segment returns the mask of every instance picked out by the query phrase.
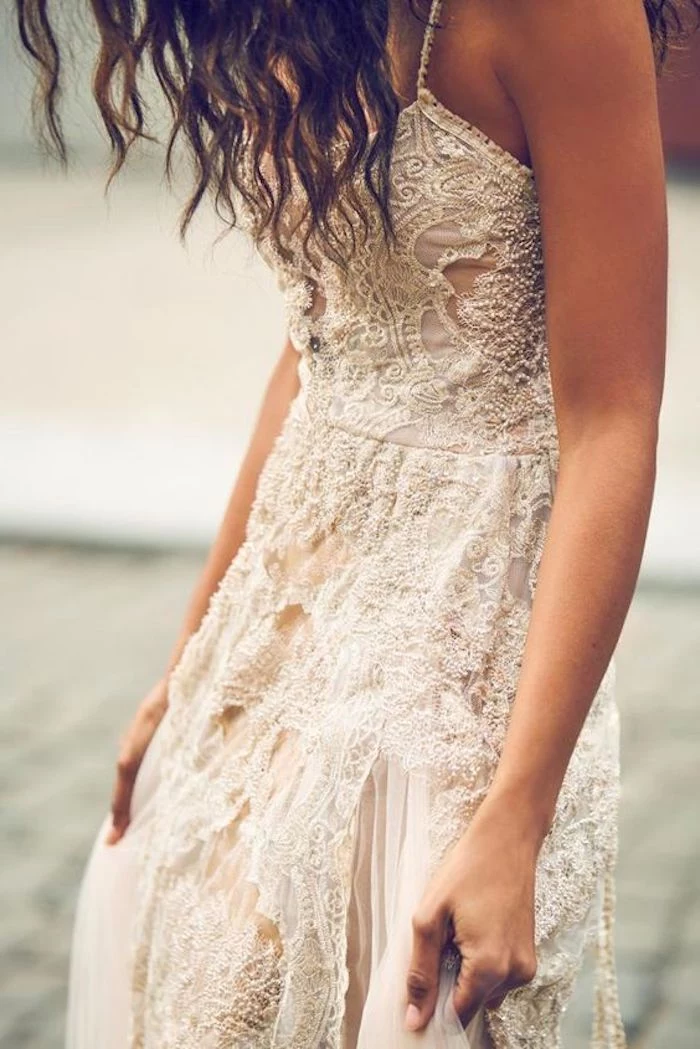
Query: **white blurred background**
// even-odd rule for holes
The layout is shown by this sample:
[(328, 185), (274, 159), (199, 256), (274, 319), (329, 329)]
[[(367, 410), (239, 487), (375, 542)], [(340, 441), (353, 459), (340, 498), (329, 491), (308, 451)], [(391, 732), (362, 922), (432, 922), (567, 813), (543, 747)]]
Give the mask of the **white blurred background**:
[[(29, 75), (18, 58), (7, 24), (0, 39), (3, 90), (0, 96), (0, 361), (0, 534), (126, 542), (202, 544), (211, 537), (251, 429), (267, 375), (284, 339), (283, 309), (272, 280), (237, 233), (214, 246), (218, 229), (208, 215), (197, 220), (186, 248), (177, 239), (178, 199), (164, 188), (156, 162), (142, 158), (104, 194), (107, 154), (81, 66), (77, 91), (66, 98), (66, 128), (75, 153), (69, 175), (41, 161), (29, 129)], [(680, 172), (669, 178), (671, 261), (668, 373), (656, 500), (644, 564), (644, 576), (685, 582), (700, 579), (700, 473), (697, 468), (700, 427), (698, 334), (700, 330), (700, 179)]]

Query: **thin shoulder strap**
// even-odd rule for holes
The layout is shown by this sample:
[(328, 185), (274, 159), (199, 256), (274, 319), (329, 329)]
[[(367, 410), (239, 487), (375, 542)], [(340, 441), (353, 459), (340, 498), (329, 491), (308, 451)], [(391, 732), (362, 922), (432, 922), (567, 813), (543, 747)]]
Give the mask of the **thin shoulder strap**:
[(431, 51), (436, 27), (439, 23), (439, 18), (443, 0), (431, 0), (431, 6), (427, 24), (425, 29), (421, 52), (420, 63), (417, 80), (417, 94), (426, 88), (427, 75)]

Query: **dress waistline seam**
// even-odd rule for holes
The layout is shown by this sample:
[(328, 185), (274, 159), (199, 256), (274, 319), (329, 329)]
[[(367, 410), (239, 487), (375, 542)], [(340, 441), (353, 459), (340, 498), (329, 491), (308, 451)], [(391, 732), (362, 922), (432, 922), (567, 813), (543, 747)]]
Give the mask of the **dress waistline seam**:
[(486, 448), (482, 451), (469, 450), (462, 451), (458, 449), (441, 445), (415, 444), (393, 440), (389, 437), (354, 429), (330, 419), (321, 413), (314, 413), (310, 411), (304, 398), (295, 405), (295, 416), (302, 423), (310, 427), (319, 426), (331, 432), (335, 431), (361, 441), (367, 441), (395, 448), (404, 448), (407, 452), (430, 453), (453, 456), (457, 459), (471, 459), (479, 461), (490, 458), (509, 459), (542, 458), (559, 459), (559, 450), (557, 445), (544, 444), (540, 447), (525, 446), (521, 449), (503, 448)]

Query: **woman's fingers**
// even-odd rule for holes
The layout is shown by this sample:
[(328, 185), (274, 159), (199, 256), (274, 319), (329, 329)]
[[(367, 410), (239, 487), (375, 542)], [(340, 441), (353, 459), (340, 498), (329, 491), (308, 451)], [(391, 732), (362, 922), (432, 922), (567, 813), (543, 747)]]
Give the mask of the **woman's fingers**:
[(508, 973), (507, 967), (499, 964), (497, 960), (485, 957), (469, 959), (463, 957), (453, 995), (454, 1008), (462, 1024), (466, 1027), (486, 1000), (494, 997), (501, 989), (504, 993), (508, 990), (504, 986)]
[(434, 1011), (437, 999), (441, 953), (444, 939), (445, 923), (438, 912), (427, 915), (416, 914), (413, 919), (413, 939), (412, 952), (407, 979), (407, 1007), (405, 1021), (407, 1029), (414, 1031), (422, 1030), (428, 1022)]
[(482, 1005), (495, 1009), (501, 1004), (509, 991), (530, 982), (534, 977), (537, 968), (534, 953), (530, 956), (508, 961), (507, 957), (485, 953), (470, 960), (463, 959), (455, 987), (453, 1002), (456, 1011), (464, 1027), (468, 1024)]
[(502, 1004), (504, 1000), (507, 995), (507, 991), (499, 994), (494, 997), (488, 999), (485, 1003), (486, 1008), (493, 1009), (498, 1009)]
[(120, 756), (117, 765), (117, 777), (113, 794), (111, 809), (112, 815), (112, 825), (105, 840), (107, 844), (114, 844), (122, 837), (128, 825), (130, 818), (131, 797), (138, 767), (138, 763), (132, 756)]
[(156, 730), (167, 708), (167, 682), (164, 678), (147, 695), (140, 705), (130, 724), (120, 739), (115, 779), (111, 804), (112, 826), (105, 837), (106, 844), (114, 844), (123, 836), (130, 822), (131, 802), (136, 779), (145, 753)]

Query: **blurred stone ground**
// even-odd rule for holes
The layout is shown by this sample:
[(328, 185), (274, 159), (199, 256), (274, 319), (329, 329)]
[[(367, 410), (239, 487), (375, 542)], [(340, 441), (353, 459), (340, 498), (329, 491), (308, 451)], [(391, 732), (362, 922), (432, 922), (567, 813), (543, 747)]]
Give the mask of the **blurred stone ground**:
[[(4, 1049), (61, 1049), (68, 954), (75, 898), (87, 853), (109, 799), (118, 736), (140, 696), (160, 673), (200, 563), (198, 555), (6, 544), (0, 547), (0, 599), (2, 603), (0, 729), (0, 845), (3, 862), (0, 868), (0, 1046)], [(700, 1026), (700, 782), (697, 654), (700, 640), (700, 591), (647, 588), (637, 593), (618, 653), (618, 689), (622, 712), (624, 768), (617, 943), (623, 1011), (633, 1049), (697, 1049)], [(565, 1049), (582, 1049), (587, 1043), (591, 989), (585, 978), (568, 1013)]]

